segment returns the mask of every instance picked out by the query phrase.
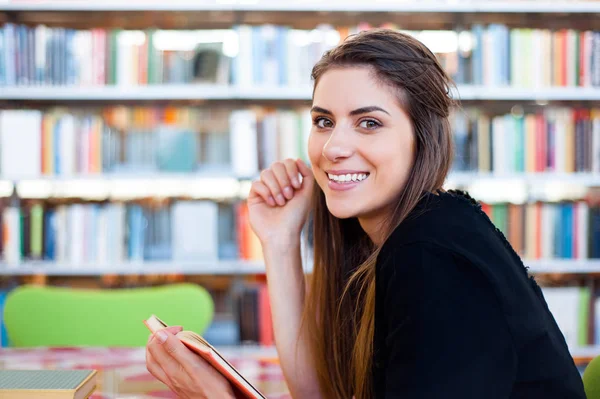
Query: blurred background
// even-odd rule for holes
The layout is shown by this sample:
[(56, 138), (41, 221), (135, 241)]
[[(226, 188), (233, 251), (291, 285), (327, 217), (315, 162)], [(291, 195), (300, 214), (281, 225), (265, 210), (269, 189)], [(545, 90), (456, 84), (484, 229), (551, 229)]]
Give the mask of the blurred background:
[[(261, 248), (249, 227), (245, 202), (252, 179), (273, 161), (290, 157), (306, 159), (306, 142), (310, 128), (311, 68), (323, 53), (351, 34), (378, 26), (405, 31), (428, 45), (458, 85), (452, 94), (462, 103), (451, 115), (457, 156), (445, 187), (466, 189), (483, 203), (483, 209), (503, 232), (536, 277), (581, 369), (600, 352), (600, 65), (600, 1), (408, 1), (155, 0), (151, 1), (51, 0), (46, 1), (0, 0), (0, 308), (12, 291), (24, 286), (111, 290), (163, 287), (183, 283), (198, 285), (210, 295), (209, 320), (201, 333), (216, 346), (274, 349)], [(303, 236), (304, 269), (311, 276), (311, 238), (307, 230)], [(0, 316), (0, 341), (3, 348), (15, 345)]]

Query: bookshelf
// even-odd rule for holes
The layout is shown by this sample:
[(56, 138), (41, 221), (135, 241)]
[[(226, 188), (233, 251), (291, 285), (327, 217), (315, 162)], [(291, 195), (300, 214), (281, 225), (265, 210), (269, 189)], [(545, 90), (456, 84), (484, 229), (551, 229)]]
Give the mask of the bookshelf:
[[(311, 100), (312, 87), (282, 87), (272, 86), (241, 88), (233, 86), (192, 84), (182, 85), (173, 85), (82, 87), (60, 87), (60, 91), (55, 87), (3, 87), (0, 93), (0, 101), (36, 102), (40, 101), (51, 102), (114, 102), (133, 101), (137, 102), (150, 101), (238, 101), (256, 102), (269, 101), (287, 102), (300, 101), (305, 103)], [(529, 101), (533, 102), (554, 101), (600, 101), (600, 88), (572, 87), (557, 87), (528, 89), (499, 86), (495, 87), (467, 85), (461, 85), (452, 91), (454, 97), (463, 101)]]
[(40, 274), (48, 276), (98, 276), (106, 274), (123, 275), (165, 275), (169, 274), (180, 275), (246, 275), (265, 274), (264, 264), (260, 262), (246, 261), (209, 260), (205, 261), (162, 262), (158, 261), (138, 262), (129, 262), (113, 264), (84, 263), (80, 264), (38, 261), (28, 261), (17, 264), (0, 264), (0, 276), (19, 275), (23, 276)]
[[(102, 200), (111, 199), (120, 200), (156, 197), (165, 198), (181, 198), (227, 200), (246, 199), (249, 192), (252, 180), (226, 174), (192, 173), (143, 173), (111, 173), (65, 176), (41, 176), (26, 178), (0, 180), (0, 197), (9, 197), (15, 188), (20, 198), (28, 199), (61, 198), (76, 198), (92, 200)], [(553, 173), (549, 172), (531, 173), (510, 173), (458, 172), (450, 172), (446, 182), (446, 188), (472, 187), (476, 185), (497, 185), (501, 187), (510, 184), (516, 184), (535, 187), (546, 186), (568, 185), (586, 189), (600, 186), (600, 178), (597, 174), (584, 172), (570, 173)]]
[[(504, 118), (505, 126), (509, 116), (544, 113), (547, 108), (558, 107), (584, 111), (581, 127), (600, 123), (594, 113), (600, 106), (600, 74), (591, 70), (598, 67), (589, 53), (581, 74), (579, 64), (546, 62), (541, 51), (532, 51), (537, 40), (548, 40), (544, 51), (549, 51), (551, 41), (597, 40), (578, 35), (587, 30), (600, 31), (600, 1), (357, 1), (309, 1), (245, 0), (218, 1), (162, 0), (102, 1), (94, 0), (0, 1), (0, 24), (86, 30), (99, 28), (101, 37), (110, 37), (112, 30), (142, 30), (147, 42), (155, 30), (231, 30), (242, 25), (256, 27), (267, 24), (302, 30), (303, 40), (326, 35), (340, 28), (340, 33), (384, 24), (407, 30), (456, 30), (456, 53), (459, 49), (460, 32), (497, 42), (492, 51), (481, 46), (477, 62), (504, 65), (490, 73), (469, 65), (475, 60), (440, 53), (445, 65), (452, 69), (458, 87), (451, 93), (469, 108), (490, 112), (490, 118)], [(291, 111), (294, 124), (301, 124), (312, 93), (304, 68), (289, 72), (275, 84), (247, 75), (240, 79), (238, 64), (236, 79), (207, 83), (192, 82), (189, 76), (152, 79), (148, 76), (125, 76), (132, 60), (126, 57), (121, 69), (101, 66), (94, 60), (95, 79), (63, 66), (50, 72), (50, 81), (58, 75), (61, 84), (21, 84), (20, 76), (36, 76), (37, 71), (16, 71), (17, 84), (0, 86), (0, 103), (5, 111), (16, 108), (73, 110), (120, 106), (130, 108), (153, 107), (157, 104), (235, 110), (258, 109), (250, 120), (261, 124), (273, 109)], [(174, 204), (182, 200), (208, 200), (222, 207), (235, 206), (247, 197), (255, 167), (250, 168), (241, 176), (228, 170), (175, 172), (133, 170), (118, 173), (103, 164), (98, 173), (42, 173), (43, 165), (28, 176), (0, 175), (0, 201), (8, 202), (14, 189), (18, 193), (24, 208), (14, 207), (13, 212), (51, 202), (48, 209), (89, 216), (108, 211), (103, 217), (111, 217), (129, 207), (143, 206), (145, 212)], [(464, 123), (463, 138), (468, 137), (458, 154), (466, 163), (449, 174), (447, 187), (473, 188), (472, 195), (488, 203), (516, 201), (520, 205), (535, 201), (574, 204), (600, 187), (600, 161), (577, 163), (562, 159), (562, 166), (536, 165), (533, 171), (524, 160), (506, 162), (505, 171), (497, 172), (491, 160), (515, 151), (532, 152), (531, 143), (503, 142), (498, 153), (492, 146), (472, 158), (474, 126), (482, 121), (478, 115)], [(255, 253), (237, 258), (194, 260), (149, 259), (137, 249), (137, 261), (122, 253), (114, 259), (71, 261), (69, 253), (53, 260), (35, 260), (26, 256), (0, 261), (0, 278), (13, 282), (40, 275), (75, 280), (82, 277), (95, 281), (102, 275), (133, 276), (178, 275), (185, 279), (217, 277), (231, 281), (264, 277), (264, 265)], [(532, 274), (557, 276), (561, 282), (594, 281), (600, 273), (600, 258), (556, 258), (524, 259)], [(305, 69), (328, 46), (315, 39), (306, 52), (287, 54), (288, 60), (305, 60)], [(514, 54), (534, 54), (525, 63), (507, 64), (502, 60), (512, 55), (504, 45), (514, 39), (522, 48)], [(600, 346), (573, 345), (573, 356), (584, 360), (600, 352)], [(143, 46), (129, 41), (121, 51), (139, 58)], [(571, 161), (591, 142), (573, 140)], [(238, 53), (242, 66), (256, 62), (251, 55)], [(528, 39), (527, 27), (544, 31)], [(62, 240), (69, 241), (78, 234), (62, 232)], [(122, 238), (120, 252), (132, 251)], [(88, 80), (80, 85), (69, 83), (68, 79), (79, 79)], [(21, 38), (21, 46), (31, 52), (31, 45)], [(81, 53), (76, 60), (88, 59), (91, 53)], [(569, 129), (559, 124), (559, 135)], [(295, 155), (301, 156), (299, 147), (292, 149)], [(302, 135), (305, 125), (293, 132)], [(86, 209), (72, 209), (81, 202)], [(600, 336), (588, 340), (600, 344)], [(125, 223), (117, 234), (124, 236)], [(548, 112), (548, 121), (558, 116)], [(573, 123), (573, 138), (579, 125)], [(525, 73), (516, 80), (515, 71)], [(35, 237), (38, 254), (40, 236)], [(64, 40), (62, 30), (55, 37)], [(127, 136), (130, 127), (121, 127)], [(513, 231), (509, 239), (520, 236)], [(327, 23), (335, 28), (322, 28)], [(564, 37), (556, 33), (565, 30)], [(141, 70), (151, 64), (141, 64)]]
[(88, 12), (109, 11), (178, 11), (194, 12), (205, 11), (264, 11), (297, 12), (301, 11), (316, 12), (361, 12), (365, 13), (386, 12), (419, 13), (435, 12), (454, 13), (553, 13), (561, 14), (568, 13), (600, 13), (600, 5), (593, 1), (533, 1), (529, 0), (504, 2), (496, 0), (483, 1), (479, 0), (453, 1), (432, 0), (419, 2), (405, 1), (383, 1), (372, 4), (356, 0), (346, 1), (332, 1), (328, 2), (291, 0), (287, 2), (280, 2), (276, 0), (258, 0), (252, 1), (234, 0), (228, 1), (200, 0), (196, 1), (186, 0), (179, 0), (167, 1), (161, 0), (120, 2), (116, 1), (76, 0), (54, 1), (50, 0), (42, 2), (22, 0), (8, 1), (0, 4), (0, 11), (84, 11)]
[[(0, 263), (0, 276), (18, 275), (23, 276), (32, 275), (61, 276), (99, 276), (104, 274), (125, 275), (195, 275), (199, 276), (232, 275), (248, 276), (265, 273), (265, 266), (261, 261), (216, 260), (212, 261), (174, 262), (165, 261), (129, 262), (113, 264), (83, 263), (79, 264), (41, 261), (27, 261), (17, 264)], [(543, 259), (545, 260), (524, 260), (525, 266), (529, 267), (529, 272), (534, 275), (551, 274), (600, 274), (600, 260)], [(304, 267), (306, 273), (312, 273), (312, 265), (308, 264)]]

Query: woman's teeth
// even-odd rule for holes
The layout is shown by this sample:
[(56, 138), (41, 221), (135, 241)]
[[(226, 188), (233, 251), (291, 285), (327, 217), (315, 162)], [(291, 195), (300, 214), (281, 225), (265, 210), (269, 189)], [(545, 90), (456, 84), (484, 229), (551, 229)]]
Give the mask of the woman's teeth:
[(357, 174), (350, 174), (340, 175), (328, 174), (329, 179), (333, 181), (342, 183), (347, 182), (356, 182), (361, 181), (367, 178), (369, 174), (363, 173), (359, 173)]

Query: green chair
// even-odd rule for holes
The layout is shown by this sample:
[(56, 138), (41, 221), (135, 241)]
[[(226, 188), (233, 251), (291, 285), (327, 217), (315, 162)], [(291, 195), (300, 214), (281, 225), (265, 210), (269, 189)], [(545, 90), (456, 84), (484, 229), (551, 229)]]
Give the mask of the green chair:
[(185, 329), (202, 334), (209, 325), (213, 317), (214, 304), (210, 295), (205, 289), (193, 284), (184, 283), (161, 286), (124, 289), (81, 289), (47, 286), (20, 286), (11, 291), (6, 298), (4, 313), (4, 319), (9, 341), (13, 347), (26, 347), (47, 346), (51, 347), (84, 346), (124, 346), (135, 347), (144, 346), (150, 333), (142, 322), (153, 313), (169, 325), (181, 325)]
[(582, 377), (587, 399), (600, 399), (600, 355), (591, 360), (585, 369)]

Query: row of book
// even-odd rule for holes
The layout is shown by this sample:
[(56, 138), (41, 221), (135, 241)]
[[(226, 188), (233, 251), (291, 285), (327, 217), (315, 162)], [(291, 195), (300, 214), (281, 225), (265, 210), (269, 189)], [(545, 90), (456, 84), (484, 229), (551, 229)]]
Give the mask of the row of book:
[[(219, 259), (262, 260), (262, 253), (260, 243), (250, 228), (246, 203), (242, 201), (232, 204), (219, 203), (211, 201), (180, 201), (158, 202), (53, 204), (48, 202), (24, 201), (19, 205), (14, 199), (2, 209), (2, 230), (1, 249), (4, 261), (9, 265), (17, 266), (23, 260), (47, 260), (76, 265), (83, 264), (117, 264), (128, 261), (136, 262), (164, 260), (181, 261), (215, 261)], [(577, 259), (600, 258), (600, 205), (578, 202), (511, 204), (483, 204), (483, 209), (497, 227), (501, 230), (518, 253), (526, 259), (547, 259), (558, 258)]]
[(600, 258), (600, 204), (589, 204), (585, 201), (565, 202), (556, 203), (543, 203), (539, 202), (523, 204), (483, 204), (482, 209), (494, 224), (505, 236), (517, 253), (525, 259), (577, 259)]
[[(6, 179), (35, 178), (41, 176), (75, 176), (105, 173), (181, 172), (185, 173), (223, 171), (239, 177), (252, 178), (275, 161), (288, 158), (301, 158), (308, 162), (307, 143), (312, 123), (308, 108), (274, 109), (256, 107), (245, 109), (174, 107), (109, 107), (96, 110), (77, 109), (33, 110), (0, 110), (0, 175)], [(583, 172), (600, 173), (600, 109), (546, 107), (542, 111), (494, 116), (476, 108), (458, 110), (451, 115), (456, 152), (453, 170), (504, 173), (527, 172), (556, 172), (560, 173)]]
[(458, 111), (453, 114), (453, 128), (456, 150), (455, 170), (467, 171), (494, 172), (499, 174), (521, 172), (554, 172), (561, 173), (584, 172), (600, 173), (600, 109), (554, 108), (546, 108), (541, 111), (533, 113), (514, 112), (506, 115), (492, 116), (475, 109), (464, 112)]
[[(325, 52), (353, 33), (374, 28), (370, 23), (347, 26), (320, 25), (309, 31), (274, 25), (238, 25), (226, 30), (171, 31), (150, 29), (145, 31), (109, 30), (98, 28), (83, 30), (6, 23), (0, 29), (0, 85), (12, 86), (49, 85), (133, 85), (201, 83), (232, 84), (239, 87), (272, 86), (296, 87), (310, 85), (310, 73), (313, 66)], [(529, 88), (557, 86), (584, 87), (600, 87), (600, 32), (569, 29), (547, 29), (511, 28), (501, 24), (474, 24), (469, 30), (451, 31), (403, 31), (420, 39), (436, 54), (447, 71), (458, 83), (492, 86), (511, 86)], [(398, 26), (387, 23), (379, 26), (399, 30)]]
[(67, 176), (106, 173), (183, 172), (225, 172), (242, 177), (252, 177), (278, 159), (301, 158), (307, 160), (305, 143), (312, 123), (307, 109), (270, 111), (265, 109), (239, 110), (200, 109), (187, 107), (165, 108), (142, 107), (136, 108), (113, 107), (95, 111), (83, 110), (52, 110), (44, 112), (37, 110), (0, 110), (0, 172), (3, 178), (15, 179), (45, 176)]
[(76, 268), (90, 264), (110, 267), (125, 262), (159, 261), (208, 262), (227, 259), (261, 260), (262, 255), (261, 245), (249, 226), (246, 203), (242, 202), (228, 205), (209, 201), (176, 201), (169, 203), (94, 203), (56, 204), (23, 201), (20, 205), (14, 198), (2, 210), (1, 252), (6, 267), (17, 267), (24, 260), (43, 260), (69, 264)]
[(545, 299), (566, 341), (570, 348), (574, 348), (600, 344), (600, 297), (595, 297), (591, 288), (584, 286), (563, 286), (561, 287), (541, 287)]
[(511, 29), (501, 24), (491, 24), (487, 26), (475, 24), (469, 32), (470, 41), (475, 42), (469, 52), (468, 46), (451, 53), (447, 63), (447, 68), (457, 83), (466, 83), (489, 86), (510, 86), (526, 88), (534, 88), (555, 86), (560, 87), (600, 87), (600, 31), (580, 31), (573, 29), (525, 29), (521, 28)]
[(7, 23), (0, 28), (0, 85), (13, 86), (60, 85), (126, 85), (210, 83), (227, 85), (231, 83), (243, 86), (248, 84), (300, 86), (310, 83), (310, 70), (325, 50), (337, 44), (340, 38), (336, 30), (330, 27), (319, 27), (313, 30), (301, 30), (272, 25), (258, 26), (237, 26), (227, 30), (170, 31), (152, 29), (143, 31), (109, 30), (97, 28), (82, 30), (49, 27), (42, 25), (31, 27), (17, 24)]

